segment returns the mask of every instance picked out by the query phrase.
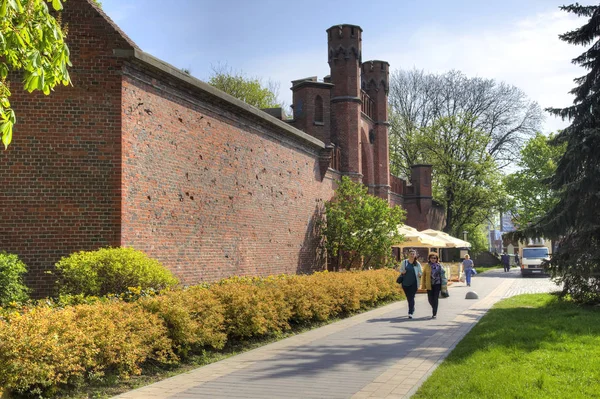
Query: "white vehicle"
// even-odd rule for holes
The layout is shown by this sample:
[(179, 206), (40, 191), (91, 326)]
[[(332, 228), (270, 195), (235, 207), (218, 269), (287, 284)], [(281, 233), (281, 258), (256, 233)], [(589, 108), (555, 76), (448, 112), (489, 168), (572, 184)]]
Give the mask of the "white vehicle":
[(546, 243), (542, 240), (531, 242), (527, 245), (521, 248), (520, 249), (520, 261), (521, 275), (526, 276), (536, 274), (544, 274), (546, 273), (542, 265), (543, 262), (550, 260), (551, 254), (551, 247), (550, 242)]

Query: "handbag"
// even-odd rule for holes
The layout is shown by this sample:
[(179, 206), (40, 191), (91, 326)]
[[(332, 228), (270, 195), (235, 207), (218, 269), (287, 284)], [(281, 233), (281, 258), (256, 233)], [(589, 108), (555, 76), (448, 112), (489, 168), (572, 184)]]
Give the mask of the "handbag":
[[(401, 285), (402, 285), (404, 276), (403, 274), (399, 274), (399, 275), (396, 280), (397, 283)], [(404, 266), (406, 261), (406, 260), (404, 260), (403, 263)]]
[(440, 295), (441, 298), (448, 298), (449, 296), (447, 284), (443, 284), (441, 288)]
[(403, 277), (405, 277), (401, 274), (400, 274), (397, 279), (396, 282), (401, 285), (403, 282)]

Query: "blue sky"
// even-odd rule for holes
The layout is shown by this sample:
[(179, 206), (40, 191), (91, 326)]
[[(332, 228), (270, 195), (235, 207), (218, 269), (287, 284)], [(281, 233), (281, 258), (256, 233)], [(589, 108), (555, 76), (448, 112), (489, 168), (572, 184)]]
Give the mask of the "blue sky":
[[(363, 60), (382, 59), (390, 62), (392, 70), (417, 68), (436, 73), (458, 68), (469, 76), (492, 78), (515, 85), (543, 107), (569, 105), (573, 98), (567, 93), (573, 86), (572, 79), (585, 72), (570, 64), (570, 59), (584, 50), (559, 41), (557, 35), (580, 25), (583, 21), (558, 10), (563, 1), (547, 0), (515, 0), (459, 1), (433, 0), (422, 2), (401, 0), (377, 1), (322, 1), (160, 0), (102, 0), (104, 10), (143, 50), (177, 67), (189, 69), (195, 77), (206, 81), (213, 65), (225, 64), (248, 75), (272, 80), (280, 85), (280, 99), (291, 104), (290, 81), (308, 76), (328, 75), (326, 29), (336, 24), (349, 23), (363, 27)], [(547, 133), (566, 126), (565, 122), (548, 116), (543, 129)]]

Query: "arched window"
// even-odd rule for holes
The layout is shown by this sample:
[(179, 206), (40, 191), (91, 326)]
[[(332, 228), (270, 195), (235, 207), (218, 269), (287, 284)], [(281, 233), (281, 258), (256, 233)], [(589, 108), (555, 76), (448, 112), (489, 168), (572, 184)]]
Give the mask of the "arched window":
[(315, 101), (315, 108), (314, 121), (317, 123), (323, 123), (324, 117), (323, 105), (323, 101), (321, 96), (316, 96)]

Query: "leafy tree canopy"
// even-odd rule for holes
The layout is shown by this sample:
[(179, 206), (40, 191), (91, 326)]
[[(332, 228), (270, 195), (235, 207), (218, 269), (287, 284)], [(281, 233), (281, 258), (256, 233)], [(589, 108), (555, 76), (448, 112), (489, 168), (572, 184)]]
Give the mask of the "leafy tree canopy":
[(564, 293), (581, 302), (600, 302), (600, 89), (600, 6), (583, 6), (576, 4), (561, 7), (562, 10), (588, 19), (581, 27), (559, 36), (561, 40), (577, 45), (590, 46), (587, 50), (571, 61), (589, 71), (587, 75), (575, 79), (576, 87), (570, 91), (575, 96), (574, 105), (560, 109), (551, 108), (547, 110), (555, 115), (571, 120), (571, 124), (557, 135), (553, 142), (566, 147), (564, 153), (558, 162), (556, 172), (550, 181), (550, 187), (557, 192), (558, 199), (553, 207), (538, 221), (515, 234), (513, 238), (540, 237), (552, 238), (558, 241), (558, 249), (554, 254), (549, 269), (553, 277), (564, 284)]
[(487, 150), (501, 168), (513, 163), (518, 158), (520, 149), (526, 140), (538, 131), (543, 118), (541, 110), (537, 103), (532, 101), (517, 87), (490, 79), (466, 77), (462, 72), (453, 70), (442, 74), (428, 74), (419, 70), (404, 71), (400, 70), (392, 74), (390, 84), (390, 149), (391, 173), (400, 176), (410, 176), (410, 166), (420, 162), (418, 149), (415, 145), (415, 136), (421, 129), (431, 125), (441, 118), (453, 118), (462, 124), (487, 136)]
[(401, 238), (396, 227), (404, 222), (405, 212), (401, 207), (390, 207), (386, 200), (368, 194), (367, 187), (359, 183), (352, 182), (348, 177), (344, 176), (336, 190), (334, 198), (325, 204), (326, 212), (326, 220), (322, 232), (328, 255), (335, 260), (335, 269), (349, 269), (356, 265), (358, 259), (363, 259), (363, 267), (369, 267), (373, 259), (379, 260), (389, 258), (392, 244), (400, 242)]
[(65, 42), (66, 30), (61, 27), (60, 20), (55, 19), (50, 13), (48, 3), (57, 11), (62, 10), (62, 3), (66, 0), (2, 0), (0, 4), (0, 133), (5, 149), (11, 143), (16, 116), (10, 104), (10, 84), (8, 80), (9, 72), (14, 71), (22, 71), (24, 88), (30, 92), (38, 90), (48, 95), (53, 88), (60, 83), (67, 85), (71, 82), (67, 68), (70, 64), (69, 57), (69, 50)]
[(248, 77), (244, 74), (240, 72), (236, 72), (226, 66), (213, 67), (212, 73), (207, 82), (216, 88), (257, 108), (270, 108), (283, 107), (283, 105), (277, 101), (278, 89), (278, 85), (270, 81), (265, 85), (260, 78), (252, 77)]
[(505, 193), (501, 183), (501, 177), (495, 161), (487, 150), (490, 140), (489, 135), (475, 128), (473, 122), (468, 118), (455, 116), (440, 118), (428, 126), (418, 129), (414, 135), (414, 146), (419, 152), (419, 158), (433, 166), (432, 182), (434, 199), (446, 208), (446, 220), (444, 231), (461, 238), (463, 232), (468, 231), (470, 237), (475, 235), (479, 226), (495, 211), (504, 206)]
[(526, 145), (521, 151), (521, 158), (518, 163), (519, 171), (505, 176), (504, 180), (505, 188), (512, 201), (510, 206), (515, 217), (516, 227), (528, 225), (544, 216), (556, 203), (557, 199), (556, 192), (549, 187), (548, 182), (556, 172), (557, 164), (565, 149), (565, 145), (552, 145), (553, 135), (547, 137), (539, 132), (535, 137), (529, 140)]

